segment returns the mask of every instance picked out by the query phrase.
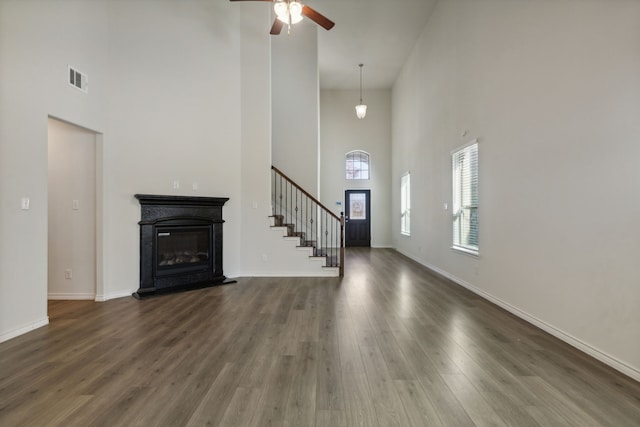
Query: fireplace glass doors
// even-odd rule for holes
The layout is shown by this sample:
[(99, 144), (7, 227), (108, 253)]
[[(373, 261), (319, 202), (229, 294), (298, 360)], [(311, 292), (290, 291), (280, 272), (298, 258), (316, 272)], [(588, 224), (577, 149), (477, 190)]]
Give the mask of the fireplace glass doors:
[(156, 276), (164, 276), (194, 271), (207, 270), (211, 268), (211, 261), (213, 257), (211, 241), (212, 237), (211, 226), (192, 226), (180, 227), (162, 226), (156, 228), (156, 251), (155, 258)]

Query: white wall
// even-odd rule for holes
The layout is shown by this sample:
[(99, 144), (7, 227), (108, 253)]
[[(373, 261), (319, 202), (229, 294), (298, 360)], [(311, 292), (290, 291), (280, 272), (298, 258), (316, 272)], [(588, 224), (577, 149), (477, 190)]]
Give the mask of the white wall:
[[(640, 215), (640, 200), (637, 196), (640, 120), (640, 26), (640, 3), (629, 1), (573, 1), (441, 0), (393, 90), (393, 178), (395, 183), (408, 168), (412, 173), (412, 184), (421, 183), (420, 192), (412, 185), (412, 237), (401, 239), (395, 215), (392, 222), (395, 244), (400, 251), (446, 274), (628, 374), (640, 379), (639, 309), (640, 245), (634, 225)], [(450, 151), (477, 136), (480, 141), (480, 256), (476, 258), (451, 251), (451, 216), (442, 209), (445, 202), (451, 204)], [(393, 205), (399, 205), (399, 194), (394, 185)]]
[[(321, 155), (320, 168), (320, 201), (337, 215), (345, 210), (344, 195), (345, 189), (371, 189), (372, 217), (371, 243), (373, 247), (392, 247), (390, 210), (392, 181), (391, 170), (391, 90), (366, 90), (363, 94), (364, 103), (368, 105), (367, 116), (363, 119), (357, 119), (354, 106), (359, 102), (359, 91), (337, 90), (322, 90), (320, 100), (320, 148)], [(370, 180), (347, 180), (345, 176), (345, 154), (354, 150), (362, 150), (370, 154)], [(338, 201), (343, 204), (337, 206)]]
[[(63, 0), (33, 0), (26, 2), (0, 2), (0, 196), (0, 342), (47, 323), (47, 120), (50, 115), (99, 133), (97, 140), (97, 301), (128, 295), (139, 286), (139, 230), (140, 208), (134, 194), (143, 193), (230, 197), (224, 208), (224, 273), (231, 278), (243, 274), (282, 275), (295, 261), (285, 259), (281, 248), (273, 245), (273, 232), (269, 227), (270, 203), (269, 170), (271, 163), (270, 10), (262, 5), (203, 0), (138, 0), (134, 2)], [(296, 92), (304, 94), (290, 108), (297, 120), (284, 141), (293, 145), (282, 154), (297, 166), (297, 143), (312, 147), (302, 179), (315, 191), (317, 184), (318, 93), (315, 24), (295, 28), (312, 49), (306, 56), (313, 57)], [(85, 94), (66, 84), (69, 63), (89, 76), (89, 94)], [(20, 210), (21, 197), (30, 197), (31, 210)], [(300, 70), (293, 68), (285, 71), (294, 76)], [(180, 181), (179, 189), (173, 189), (173, 181)]]
[[(94, 132), (53, 119), (49, 119), (48, 132), (48, 299), (94, 299), (96, 294), (96, 136)], [(71, 270), (71, 278), (66, 275), (66, 270)]]
[[(33, 0), (26, 2), (0, 2), (0, 196), (0, 342), (47, 323), (47, 117), (52, 116), (101, 133), (99, 191), (104, 197), (97, 202), (104, 227), (97, 232), (105, 239), (98, 249), (103, 273), (97, 300), (124, 296), (139, 288), (138, 224), (141, 212), (134, 193), (181, 194), (231, 197), (224, 209), (224, 272), (231, 277), (240, 274), (241, 214), (241, 100), (240, 7), (230, 2), (141, 0), (135, 2), (62, 0), (54, 2)], [(89, 75), (89, 94), (85, 94), (67, 84), (68, 63)], [(31, 210), (19, 209), (22, 196), (31, 198)], [(180, 189), (173, 190), (172, 181), (180, 180)]]
[(306, 19), (291, 28), (291, 36), (287, 35), (287, 29), (283, 28), (282, 35), (271, 37), (272, 67), (272, 157), (273, 164), (307, 191), (314, 196), (318, 195), (319, 82), (317, 52), (317, 37), (318, 25)]
[[(68, 64), (74, 65), (97, 82), (106, 81), (107, 14), (104, 2), (52, 2), (35, 0), (26, 2), (0, 2), (0, 125), (0, 237), (0, 341), (47, 323), (47, 123), (49, 115), (65, 119), (91, 129), (100, 130), (105, 126), (104, 109), (106, 101), (104, 85), (99, 84), (86, 95), (67, 84)], [(30, 197), (31, 205), (29, 210), (20, 210), (21, 197)]]
[[(242, 161), (242, 249), (240, 258), (242, 274), (246, 276), (306, 276), (323, 274), (317, 261), (310, 261), (308, 251), (296, 249), (296, 242), (283, 240), (283, 229), (271, 229), (271, 182), (268, 178), (271, 172), (271, 140), (272, 132), (271, 103), (285, 102), (286, 97), (280, 96), (278, 101), (272, 101), (271, 83), (272, 75), (271, 46), (285, 34), (275, 37), (268, 34), (272, 21), (271, 10), (258, 3), (247, 2), (237, 5), (243, 8), (241, 20), (242, 83), (241, 87), (242, 107)], [(286, 147), (282, 142), (292, 142), (296, 151), (296, 133), (288, 133), (292, 128), (280, 129), (280, 134), (289, 135), (290, 139), (280, 138), (280, 148)], [(317, 124), (316, 129), (300, 126), (297, 131), (306, 133), (303, 137), (311, 145), (317, 132)], [(289, 161), (295, 166), (297, 157), (290, 157), (285, 150), (285, 165), (280, 167), (288, 170)], [(284, 73), (292, 78), (297, 78), (295, 69), (279, 69), (280, 77)], [(313, 148), (306, 159), (317, 163), (317, 148)], [(311, 107), (298, 105), (297, 109), (309, 108), (312, 113), (318, 102), (313, 100)], [(312, 186), (315, 172), (304, 176)], [(294, 52), (295, 59), (285, 55), (283, 60), (290, 61), (298, 58), (298, 53)], [(297, 38), (299, 26), (295, 26), (296, 34), (288, 39)], [(282, 112), (287, 109), (282, 104)]]
[[(105, 268), (106, 298), (127, 294), (139, 286), (139, 232), (140, 206), (134, 197), (135, 193), (230, 197), (223, 209), (224, 227), (224, 274), (235, 277), (239, 273), (241, 160), (240, 80), (241, 76), (240, 38), (238, 30), (240, 11), (235, 4), (195, 0), (184, 2), (148, 0), (139, 0), (134, 2), (109, 2), (109, 74), (112, 78), (109, 88), (108, 128), (105, 132), (104, 156)], [(179, 181), (179, 189), (173, 189), (173, 181)]]

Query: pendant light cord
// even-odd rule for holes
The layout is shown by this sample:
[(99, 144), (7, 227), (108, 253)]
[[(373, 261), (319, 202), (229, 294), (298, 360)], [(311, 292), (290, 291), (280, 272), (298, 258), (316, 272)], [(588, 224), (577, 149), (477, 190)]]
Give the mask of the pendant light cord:
[(362, 104), (362, 71), (363, 63), (359, 64), (360, 70), (360, 104)]

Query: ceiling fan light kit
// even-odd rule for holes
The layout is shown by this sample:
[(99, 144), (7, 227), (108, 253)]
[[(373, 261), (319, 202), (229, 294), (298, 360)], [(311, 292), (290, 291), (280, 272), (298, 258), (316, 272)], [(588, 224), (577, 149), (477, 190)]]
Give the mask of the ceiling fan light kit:
[(302, 4), (299, 0), (229, 0), (232, 1), (252, 1), (273, 2), (276, 19), (271, 29), (270, 34), (277, 35), (281, 32), (283, 25), (287, 25), (290, 31), (291, 25), (301, 22), (304, 16), (308, 18), (325, 29), (330, 30), (336, 24), (310, 7)]
[(360, 104), (355, 106), (356, 114), (358, 119), (362, 119), (366, 116), (367, 106), (368, 105), (363, 104), (362, 95), (362, 71), (363, 63), (359, 64), (360, 70)]
[(288, 2), (285, 0), (277, 0), (274, 5), (274, 10), (278, 19), (282, 22), (289, 25), (299, 23), (303, 18), (302, 14), (303, 6), (297, 1), (292, 1)]

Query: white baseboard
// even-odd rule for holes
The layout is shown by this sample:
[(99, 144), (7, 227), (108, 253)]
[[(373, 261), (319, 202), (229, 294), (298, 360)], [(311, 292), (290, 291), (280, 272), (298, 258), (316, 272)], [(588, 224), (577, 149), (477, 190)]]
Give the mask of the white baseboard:
[(0, 343), (11, 339), (41, 327), (48, 325), (49, 321), (48, 316), (44, 318), (26, 325), (17, 329), (1, 334), (0, 335)]
[(640, 370), (633, 367), (567, 333), (544, 321), (522, 310), (451, 274), (439, 268), (422, 261), (403, 251), (397, 249), (395, 250), (431, 270), (441, 275), (502, 308), (570, 345), (605, 364), (637, 381), (640, 381)]
[(126, 297), (131, 297), (132, 295), (135, 291), (118, 291), (120, 292), (115, 292), (107, 294), (99, 294), (95, 295), (95, 299), (93, 299), (97, 302), (103, 302), (114, 299)]
[(92, 292), (91, 294), (73, 293), (48, 293), (48, 300), (94, 300), (96, 296)]
[[(302, 278), (317, 277), (339, 277), (339, 271), (334, 271), (332, 267), (327, 267), (326, 271), (318, 273), (293, 273), (282, 272), (276, 273), (270, 272), (266, 273), (258, 272), (249, 272), (241, 276), (243, 277), (266, 277), (270, 278), (274, 277), (293, 278), (298, 277)], [(338, 270), (337, 268), (334, 269)]]

